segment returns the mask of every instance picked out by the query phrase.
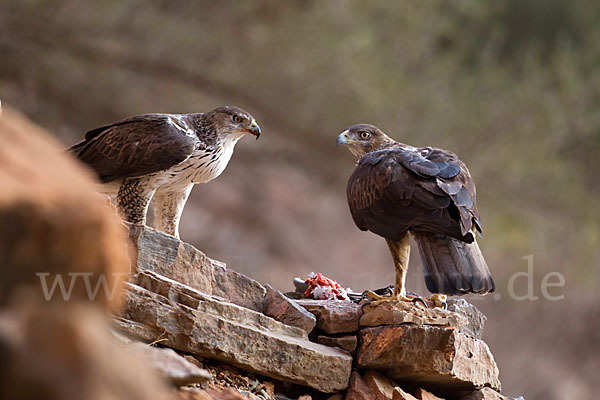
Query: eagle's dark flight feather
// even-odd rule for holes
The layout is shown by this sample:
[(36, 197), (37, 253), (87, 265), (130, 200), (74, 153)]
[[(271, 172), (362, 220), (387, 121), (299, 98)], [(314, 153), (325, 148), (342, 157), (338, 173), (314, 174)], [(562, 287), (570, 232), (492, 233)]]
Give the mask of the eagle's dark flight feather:
[(165, 114), (148, 114), (133, 117), (110, 125), (94, 129), (86, 133), (85, 140), (68, 149), (76, 156), (96, 171), (102, 182), (109, 182), (124, 178), (140, 176), (168, 169), (182, 162), (192, 155), (194, 148), (194, 142), (193, 138), (182, 133), (181, 129)]

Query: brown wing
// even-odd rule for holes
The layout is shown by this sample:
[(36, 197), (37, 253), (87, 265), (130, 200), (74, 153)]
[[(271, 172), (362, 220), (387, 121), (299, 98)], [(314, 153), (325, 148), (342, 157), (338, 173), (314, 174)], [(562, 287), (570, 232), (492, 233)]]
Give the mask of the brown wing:
[(348, 181), (347, 194), (350, 210), (356, 225), (362, 230), (368, 230), (391, 240), (400, 240), (407, 230), (437, 233), (441, 233), (469, 243), (473, 242), (474, 238), (471, 229), (474, 223), (477, 230), (481, 231), (478, 213), (475, 202), (475, 186), (466, 167), (455, 154), (441, 149), (429, 148), (412, 148), (396, 146), (370, 153), (362, 157), (356, 169)]
[(69, 149), (74, 155), (94, 169), (103, 182), (108, 182), (123, 178), (140, 176), (167, 169), (182, 162), (190, 156), (194, 150), (194, 140), (173, 124), (169, 122), (169, 116), (165, 114), (148, 114), (134, 117), (117, 123), (92, 130), (86, 133), (86, 139)]

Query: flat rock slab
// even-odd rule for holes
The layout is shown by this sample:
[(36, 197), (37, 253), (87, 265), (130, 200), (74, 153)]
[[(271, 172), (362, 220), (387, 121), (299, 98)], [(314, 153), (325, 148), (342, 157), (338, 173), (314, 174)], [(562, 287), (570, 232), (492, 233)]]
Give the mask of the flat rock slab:
[(268, 316), (287, 325), (298, 327), (309, 333), (313, 330), (316, 324), (316, 317), (311, 313), (288, 298), (284, 294), (270, 286), (268, 283), (265, 287), (267, 291), (263, 307), (263, 313)]
[(329, 334), (343, 333), (348, 332), (356, 332), (359, 328), (359, 321), (362, 315), (362, 306), (350, 301), (300, 299), (294, 301), (311, 313), (317, 318), (317, 327)]
[(212, 375), (209, 371), (200, 368), (188, 361), (171, 349), (153, 347), (143, 343), (138, 342), (130, 345), (134, 347), (149, 361), (150, 365), (169, 380), (174, 386), (182, 386), (192, 384), (201, 384), (209, 381), (213, 379)]
[(370, 327), (384, 325), (396, 325), (406, 323), (410, 323), (418, 325), (427, 325), (451, 327), (457, 327), (467, 325), (467, 319), (463, 316), (455, 312), (448, 311), (438, 307), (432, 308), (427, 308), (419, 303), (412, 303), (404, 301), (389, 301), (374, 305), (365, 305), (363, 308), (363, 314), (360, 320), (360, 327)]
[(426, 388), (462, 391), (468, 391), (487, 386), (499, 389), (498, 369), (489, 348), (483, 341), (475, 339), (453, 329), (428, 326), (408, 325), (371, 327), (362, 329), (359, 334), (359, 344), (356, 361), (358, 367), (380, 370), (399, 383), (404, 382), (416, 383)]
[(288, 326), (257, 312), (229, 303), (224, 302), (178, 283), (147, 271), (139, 274), (138, 280), (144, 287), (130, 283), (126, 284), (126, 299), (122, 318), (116, 319), (116, 324), (122, 329), (145, 340), (158, 341), (163, 345), (201, 356), (229, 363), (244, 369), (277, 379), (311, 387), (323, 392), (333, 392), (345, 389), (348, 385), (353, 360), (346, 352), (308, 341), (306, 331)]
[(211, 259), (194, 247), (171, 236), (145, 226), (135, 225), (130, 225), (130, 237), (137, 250), (137, 271), (149, 270), (184, 284), (205, 293), (221, 297), (235, 304), (257, 311), (261, 313), (266, 292), (265, 288), (256, 281), (231, 269), (227, 269), (224, 263)]

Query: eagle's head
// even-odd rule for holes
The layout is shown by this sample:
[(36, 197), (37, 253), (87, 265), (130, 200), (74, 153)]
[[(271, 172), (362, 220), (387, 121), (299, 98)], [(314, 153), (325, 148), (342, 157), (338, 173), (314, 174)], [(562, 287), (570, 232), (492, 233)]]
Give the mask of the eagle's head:
[(240, 108), (233, 106), (225, 106), (214, 109), (208, 113), (208, 114), (214, 127), (219, 134), (236, 141), (247, 133), (251, 134), (258, 139), (261, 133), (261, 130), (254, 117), (246, 111)]
[(346, 146), (351, 153), (358, 158), (361, 158), (365, 154), (385, 148), (395, 143), (395, 141), (389, 137), (382, 131), (378, 128), (369, 124), (358, 124), (347, 127), (337, 138), (337, 146)]

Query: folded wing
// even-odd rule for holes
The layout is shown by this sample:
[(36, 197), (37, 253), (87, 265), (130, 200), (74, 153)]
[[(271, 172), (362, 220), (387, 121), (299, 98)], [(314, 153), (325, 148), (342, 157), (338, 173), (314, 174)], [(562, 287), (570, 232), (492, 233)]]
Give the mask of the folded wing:
[(471, 244), (474, 239), (472, 228), (481, 229), (476, 203), (475, 186), (466, 167), (455, 154), (445, 150), (433, 148), (416, 148), (400, 146), (395, 146), (367, 154), (360, 159), (356, 169), (348, 181), (347, 194), (351, 213), (356, 224), (362, 230), (368, 230), (391, 240), (398, 240), (409, 230), (444, 234)]
[(182, 162), (192, 155), (195, 145), (193, 137), (186, 133), (165, 114), (149, 114), (138, 116), (87, 132), (85, 140), (75, 145), (69, 149), (74, 155), (94, 169), (103, 182), (109, 182), (123, 178), (140, 176), (164, 170)]

